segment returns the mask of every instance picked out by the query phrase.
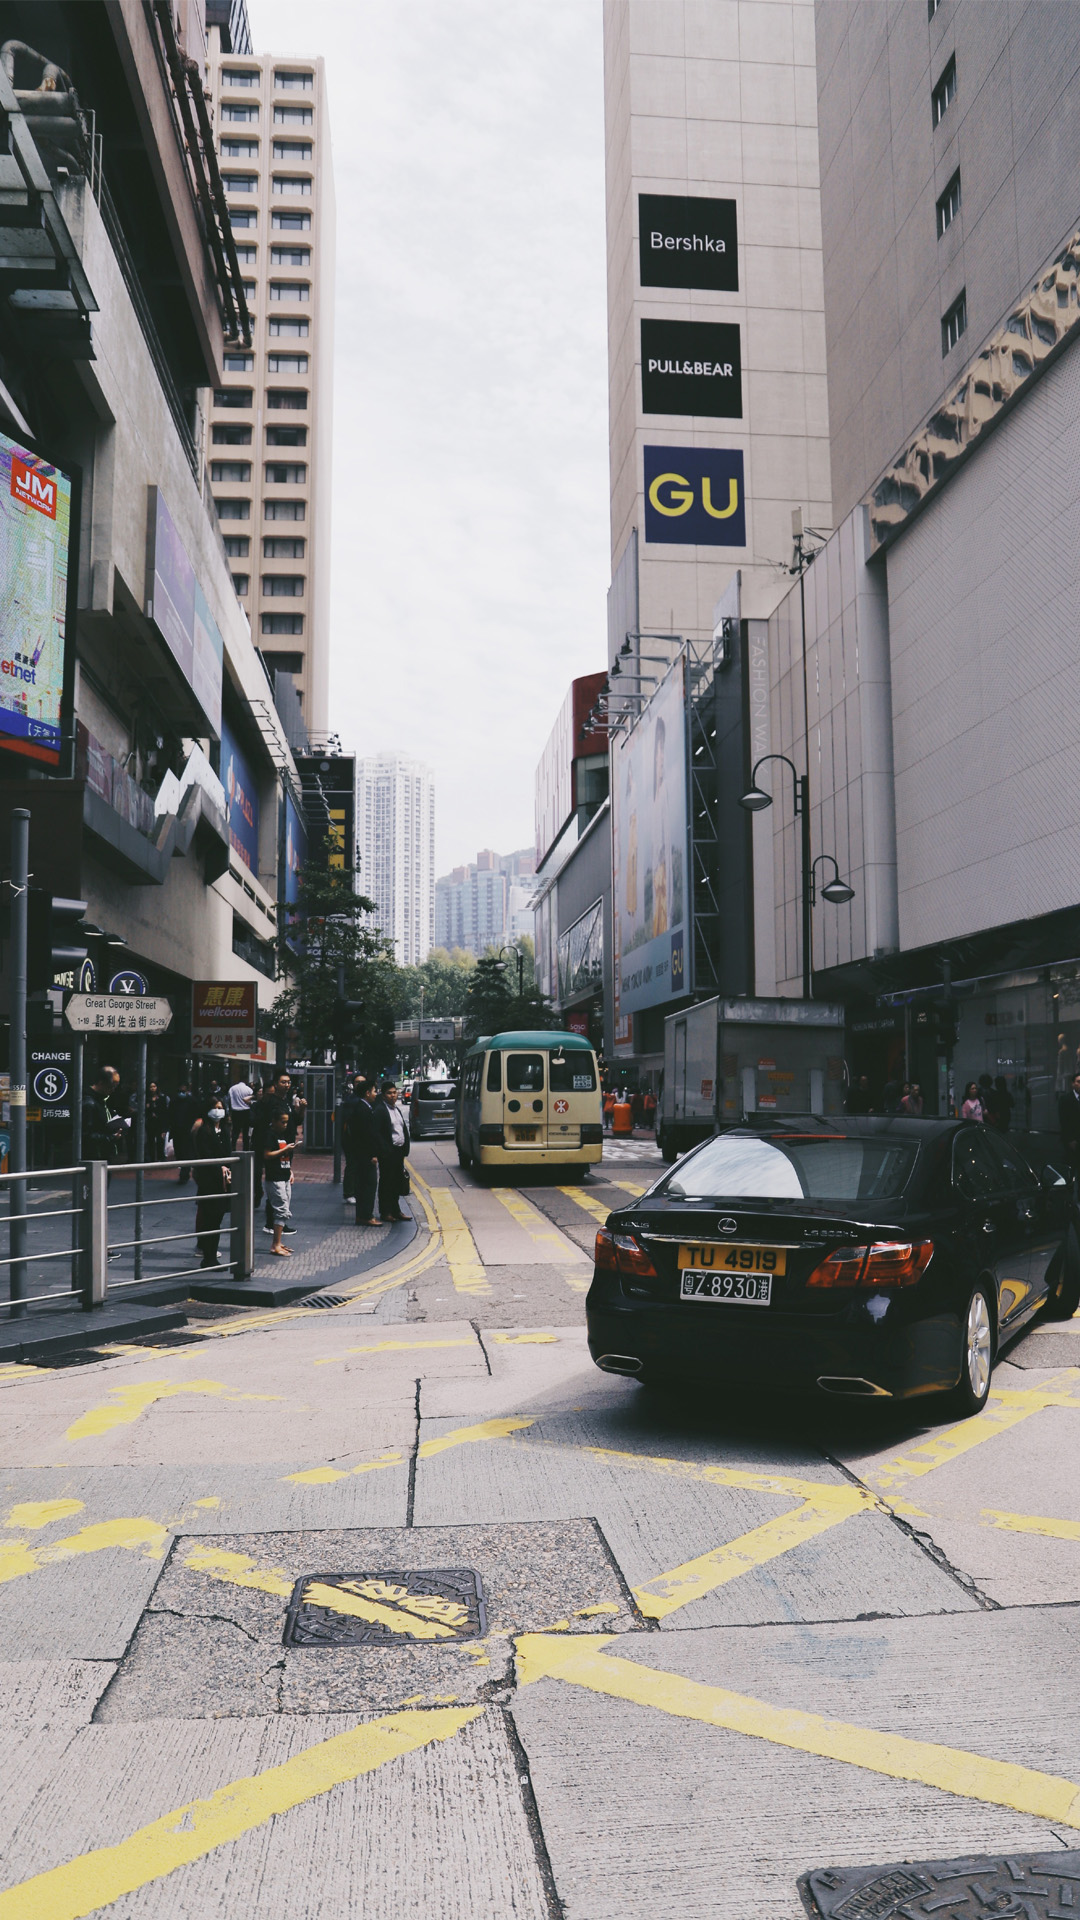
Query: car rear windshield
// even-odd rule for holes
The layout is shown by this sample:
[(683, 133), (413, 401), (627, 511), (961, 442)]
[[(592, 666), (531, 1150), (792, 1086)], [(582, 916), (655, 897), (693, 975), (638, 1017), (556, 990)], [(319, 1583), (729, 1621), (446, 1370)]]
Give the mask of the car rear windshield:
[(894, 1198), (903, 1193), (909, 1183), (917, 1152), (916, 1146), (870, 1137), (797, 1136), (762, 1138), (729, 1135), (710, 1140), (678, 1166), (661, 1190), (670, 1196), (715, 1199), (805, 1199), (817, 1202), (845, 1202)]
[(414, 1089), (415, 1096), (420, 1098), (439, 1099), (445, 1099), (455, 1097), (457, 1090), (457, 1082), (450, 1080), (419, 1082)]

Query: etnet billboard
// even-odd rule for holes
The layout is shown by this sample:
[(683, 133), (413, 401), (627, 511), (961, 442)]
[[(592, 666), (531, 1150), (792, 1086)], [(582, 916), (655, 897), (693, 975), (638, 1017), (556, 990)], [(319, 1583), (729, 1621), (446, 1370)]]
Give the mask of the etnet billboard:
[(64, 693), (72, 485), (70, 477), (0, 433), (0, 745), (34, 760), (57, 767), (61, 757), (61, 710)]
[(195, 981), (192, 988), (192, 1054), (255, 1055), (257, 1048), (257, 1023), (256, 986), (253, 982)]
[(689, 904), (687, 896), (687, 803), (685, 663), (680, 657), (627, 735), (620, 733), (612, 743), (613, 901), (615, 1022), (634, 1012), (667, 1001), (686, 992), (685, 961)]

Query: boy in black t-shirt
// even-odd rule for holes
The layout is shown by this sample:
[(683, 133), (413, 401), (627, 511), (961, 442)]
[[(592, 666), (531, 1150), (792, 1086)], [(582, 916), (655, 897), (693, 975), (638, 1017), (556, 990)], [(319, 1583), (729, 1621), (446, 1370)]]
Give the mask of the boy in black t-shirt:
[(267, 1202), (273, 1222), (272, 1253), (280, 1257), (291, 1257), (291, 1250), (282, 1245), (283, 1232), (290, 1223), (290, 1191), (292, 1176), (292, 1155), (298, 1129), (295, 1115), (275, 1089), (272, 1108), (268, 1118), (263, 1151), (263, 1178)]

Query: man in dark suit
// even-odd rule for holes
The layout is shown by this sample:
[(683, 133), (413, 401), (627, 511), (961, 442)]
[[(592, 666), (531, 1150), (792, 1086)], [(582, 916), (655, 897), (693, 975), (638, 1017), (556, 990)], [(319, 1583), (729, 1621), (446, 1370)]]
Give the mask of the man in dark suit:
[(378, 1144), (369, 1087), (363, 1076), (358, 1076), (354, 1084), (354, 1094), (348, 1105), (343, 1124), (343, 1144), (348, 1185), (354, 1198), (357, 1224), (378, 1225), (375, 1213), (376, 1188), (378, 1179)]
[(1058, 1097), (1058, 1120), (1064, 1148), (1073, 1174), (1074, 1182), (1080, 1177), (1080, 1071), (1073, 1076), (1070, 1088)]
[(397, 1083), (389, 1082), (384, 1085), (373, 1110), (373, 1122), (378, 1162), (380, 1219), (385, 1222), (399, 1222), (410, 1217), (401, 1211), (401, 1196), (408, 1191), (408, 1177), (405, 1164), (410, 1148), (410, 1134), (404, 1115), (398, 1105)]

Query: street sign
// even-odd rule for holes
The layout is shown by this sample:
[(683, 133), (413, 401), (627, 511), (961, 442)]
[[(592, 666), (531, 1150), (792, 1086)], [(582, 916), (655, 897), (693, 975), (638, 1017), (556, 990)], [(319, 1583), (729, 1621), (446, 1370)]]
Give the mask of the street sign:
[(146, 995), (147, 985), (145, 978), (135, 970), (125, 969), (115, 974), (110, 981), (108, 990), (110, 995), (133, 997), (141, 997)]
[(432, 1018), (424, 1019), (419, 1022), (419, 1037), (421, 1042), (453, 1042), (457, 1037), (457, 1023), (454, 1018)]
[(165, 997), (142, 997), (108, 994), (77, 994), (70, 997), (64, 1010), (67, 1023), (76, 1031), (142, 1034), (164, 1032), (172, 1021), (172, 1006)]
[(31, 1048), (28, 1054), (28, 1079), (34, 1105), (43, 1121), (71, 1121), (70, 1088), (73, 1050), (69, 1047)]

